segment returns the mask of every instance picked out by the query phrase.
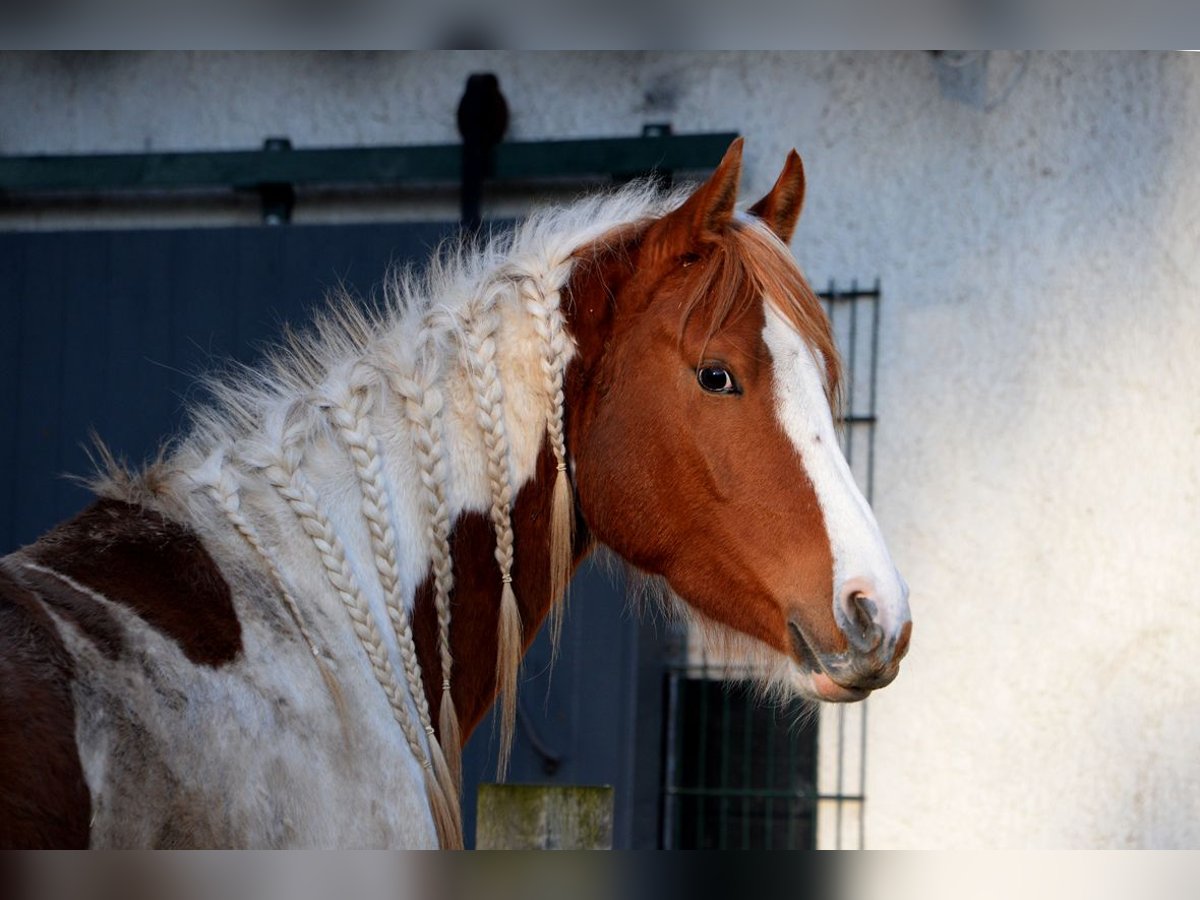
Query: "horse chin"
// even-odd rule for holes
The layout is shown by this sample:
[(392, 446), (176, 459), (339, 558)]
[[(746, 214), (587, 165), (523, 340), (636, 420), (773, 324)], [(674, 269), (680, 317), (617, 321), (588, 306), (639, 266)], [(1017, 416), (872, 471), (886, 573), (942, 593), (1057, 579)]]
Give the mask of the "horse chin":
[(662, 600), (676, 613), (695, 625), (712, 658), (746, 660), (746, 668), (765, 694), (778, 700), (795, 699), (811, 702), (827, 702), (844, 703), (860, 701), (872, 693), (870, 688), (854, 688), (841, 685), (829, 676), (819, 662), (816, 652), (805, 638), (797, 622), (788, 622), (788, 633), (791, 646), (786, 650), (706, 617), (671, 588), (665, 578), (649, 576), (644, 579), (643, 585), (656, 587)]
[(810, 683), (812, 689), (822, 701), (838, 703), (849, 703), (863, 700), (872, 693), (870, 689), (847, 687), (839, 684), (823, 672), (810, 674)]
[(844, 686), (833, 680), (822, 668), (814, 651), (795, 622), (789, 622), (788, 629), (791, 645), (790, 665), (791, 673), (791, 685), (796, 692), (808, 699), (827, 702), (844, 703), (861, 701), (871, 693), (870, 689)]

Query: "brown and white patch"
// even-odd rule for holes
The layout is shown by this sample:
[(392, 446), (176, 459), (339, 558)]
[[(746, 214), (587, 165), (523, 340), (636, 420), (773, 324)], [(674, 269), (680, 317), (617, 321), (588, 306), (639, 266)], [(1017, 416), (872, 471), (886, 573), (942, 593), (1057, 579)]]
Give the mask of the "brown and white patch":
[[(100, 609), (87, 603), (79, 588), (93, 591), (112, 603), (124, 605), (161, 634), (175, 642), (191, 662), (216, 667), (232, 662), (242, 651), (242, 634), (228, 584), (196, 535), (182, 525), (152, 511), (116, 500), (101, 499), (70, 521), (62, 524), (22, 553), (43, 568), (42, 575), (62, 575), (63, 588), (49, 591), (50, 599), (93, 638), (102, 632), (111, 652), (119, 635), (110, 619), (106, 622)], [(75, 585), (74, 594), (62, 589)]]

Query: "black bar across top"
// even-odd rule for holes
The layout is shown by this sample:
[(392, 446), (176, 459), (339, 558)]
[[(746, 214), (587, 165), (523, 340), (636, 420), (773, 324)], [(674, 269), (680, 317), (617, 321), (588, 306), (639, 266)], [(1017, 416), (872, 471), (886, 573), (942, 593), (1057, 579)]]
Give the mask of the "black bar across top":
[[(228, 187), (253, 190), (265, 183), (300, 185), (406, 184), (457, 183), (461, 174), (461, 144), (311, 149), (266, 149), (250, 151), (176, 152), (119, 154), (0, 156), (0, 194), (31, 192), (79, 192)], [(526, 181), (548, 179), (622, 178), (654, 171), (674, 172), (711, 169), (718, 163), (737, 133), (722, 133), (500, 143), (495, 150), (495, 181)]]

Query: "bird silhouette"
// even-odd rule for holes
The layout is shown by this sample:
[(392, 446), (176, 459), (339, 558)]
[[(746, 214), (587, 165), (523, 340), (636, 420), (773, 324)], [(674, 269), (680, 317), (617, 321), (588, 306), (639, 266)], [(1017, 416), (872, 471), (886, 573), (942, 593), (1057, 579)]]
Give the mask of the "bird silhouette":
[(463, 139), (461, 181), (461, 219), (463, 228), (472, 232), (477, 231), (481, 224), (482, 187), (484, 178), (494, 174), (494, 148), (503, 138), (507, 129), (509, 113), (508, 105), (499, 87), (498, 77), (491, 73), (477, 73), (469, 76), (457, 112), (458, 129)]

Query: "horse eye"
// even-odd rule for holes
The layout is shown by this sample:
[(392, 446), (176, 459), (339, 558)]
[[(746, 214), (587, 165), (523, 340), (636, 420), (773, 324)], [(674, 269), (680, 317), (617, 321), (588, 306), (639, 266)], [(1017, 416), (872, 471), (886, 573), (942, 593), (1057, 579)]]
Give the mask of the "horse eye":
[(730, 372), (722, 366), (716, 365), (704, 365), (697, 370), (697, 379), (701, 387), (708, 392), (715, 393), (733, 394), (741, 393)]

